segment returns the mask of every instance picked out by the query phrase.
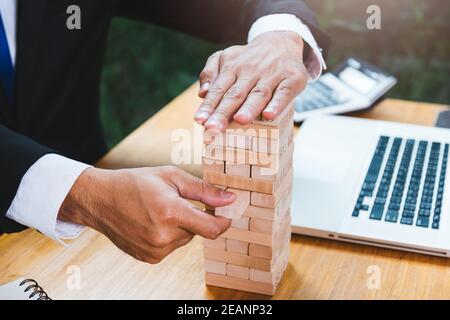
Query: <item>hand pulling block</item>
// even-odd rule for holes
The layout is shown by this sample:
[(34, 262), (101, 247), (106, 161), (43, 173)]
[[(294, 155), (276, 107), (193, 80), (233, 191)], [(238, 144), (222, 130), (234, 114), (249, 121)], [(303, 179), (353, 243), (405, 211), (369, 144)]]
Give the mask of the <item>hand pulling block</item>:
[(231, 219), (240, 219), (243, 214), (249, 205), (250, 199), (250, 192), (248, 191), (229, 188), (225, 189), (236, 194), (236, 200), (231, 204), (227, 206), (219, 207), (215, 208), (215, 216), (222, 216)]
[(232, 227), (245, 230), (249, 230), (250, 217), (245, 217), (241, 216), (241, 218), (237, 219), (233, 219), (231, 223), (231, 227)]

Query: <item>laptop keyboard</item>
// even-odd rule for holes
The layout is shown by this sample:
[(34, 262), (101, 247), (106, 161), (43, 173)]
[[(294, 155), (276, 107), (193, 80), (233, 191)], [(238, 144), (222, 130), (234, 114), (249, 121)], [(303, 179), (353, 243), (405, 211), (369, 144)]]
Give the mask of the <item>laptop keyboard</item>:
[(301, 112), (310, 111), (326, 107), (333, 106), (345, 103), (347, 99), (338, 96), (338, 94), (331, 88), (320, 81), (315, 81), (317, 82), (310, 83), (296, 100), (295, 106), (296, 112)]
[(447, 163), (449, 156), (449, 144), (443, 144), (438, 142), (418, 141), (413, 139), (393, 138), (386, 136), (380, 136), (374, 154), (353, 211), (352, 216), (358, 217), (362, 211), (368, 211), (370, 219), (426, 228), (439, 229), (444, 191)]

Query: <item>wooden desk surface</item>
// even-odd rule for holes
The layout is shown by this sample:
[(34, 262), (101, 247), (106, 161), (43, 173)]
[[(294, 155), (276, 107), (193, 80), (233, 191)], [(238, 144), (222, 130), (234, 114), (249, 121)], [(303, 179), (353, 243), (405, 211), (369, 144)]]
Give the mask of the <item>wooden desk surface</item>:
[[(102, 235), (89, 229), (65, 248), (32, 230), (0, 237), (0, 284), (13, 279), (18, 275), (34, 278), (46, 289), (50, 296), (56, 299), (232, 299), (268, 298), (264, 296), (225, 289), (205, 286), (201, 239), (197, 237), (189, 244), (175, 252), (158, 265), (151, 265), (139, 262), (120, 251)], [(290, 262), (277, 293), (273, 298), (278, 299), (387, 299), (450, 298), (450, 259), (441, 258), (300, 236), (292, 236)], [(169, 164), (170, 151), (175, 142), (170, 139), (175, 127), (194, 131), (193, 114), (200, 100), (196, 97), (196, 84), (195, 84), (128, 136), (99, 162), (99, 167), (116, 168)], [(361, 117), (427, 125), (432, 125), (439, 111), (447, 108), (446, 106), (395, 100), (386, 100), (369, 111), (357, 115)], [(369, 278), (368, 269), (372, 265), (380, 269), (381, 280), (379, 289), (368, 289), (367, 284)], [(71, 282), (74, 270), (72, 266), (80, 267), (81, 289), (68, 289), (67, 284)], [(200, 174), (199, 165), (186, 165), (182, 167), (194, 174)]]

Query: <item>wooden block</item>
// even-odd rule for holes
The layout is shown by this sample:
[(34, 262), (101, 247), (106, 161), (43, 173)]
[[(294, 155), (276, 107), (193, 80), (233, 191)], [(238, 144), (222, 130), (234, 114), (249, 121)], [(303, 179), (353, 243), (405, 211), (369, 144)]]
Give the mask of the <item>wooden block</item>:
[(282, 134), (282, 128), (274, 126), (267, 126), (258, 124), (254, 125), (250, 124), (244, 126), (233, 122), (227, 127), (226, 132), (227, 134), (231, 134), (239, 136), (257, 137), (261, 136), (266, 138), (273, 139), (277, 140)]
[(250, 231), (268, 234), (276, 233), (280, 231), (278, 230), (284, 225), (286, 220), (290, 214), (290, 208), (287, 208), (284, 212), (284, 213), (279, 215), (276, 220), (268, 220), (256, 218), (250, 218), (249, 229)]
[(273, 295), (276, 288), (273, 284), (249, 280), (217, 274), (211, 273), (205, 273), (205, 284), (208, 285), (237, 290), (250, 292), (267, 295)]
[(224, 238), (218, 238), (214, 240), (212, 240), (204, 238), (203, 241), (204, 246), (206, 247), (218, 249), (223, 250), (227, 249), (226, 248), (226, 239)]
[(249, 205), (250, 199), (250, 191), (228, 188), (226, 190), (236, 194), (236, 200), (231, 204), (227, 206), (219, 207), (215, 208), (215, 216), (222, 216), (231, 219), (238, 219), (242, 216), (246, 209)]
[(277, 181), (262, 180), (254, 179), (247, 177), (233, 176), (222, 173), (215, 172), (211, 171), (203, 171), (203, 179), (207, 181), (212, 184), (225, 186), (233, 188), (270, 194), (279, 187), (281, 180)]
[(231, 264), (250, 268), (265, 271), (272, 271), (276, 259), (266, 259), (233, 252), (232, 251), (222, 250), (204, 247), (204, 256), (206, 260), (210, 260), (228, 263)]
[(250, 177), (251, 167), (251, 166), (246, 164), (242, 164), (226, 163), (225, 167), (225, 171), (224, 171), (226, 175), (236, 176), (245, 177)]
[(267, 271), (263, 271), (255, 269), (250, 269), (250, 280), (267, 283), (271, 283), (275, 286), (277, 286), (288, 264), (289, 260), (289, 256), (290, 250), (288, 246), (278, 255), (276, 264), (273, 271), (269, 272)]
[(250, 269), (251, 271), (250, 276), (249, 278), (254, 281), (273, 284), (271, 283), (275, 282), (273, 280), (273, 273), (271, 272), (262, 271), (254, 269)]
[(226, 231), (221, 236), (228, 239), (232, 239), (250, 243), (251, 244), (259, 244), (265, 246), (274, 246), (275, 240), (281, 231), (286, 230), (286, 226), (290, 224), (291, 220), (289, 215), (287, 215), (282, 224), (274, 233), (270, 234), (255, 232), (249, 230), (245, 230), (231, 227)]
[(246, 267), (238, 266), (230, 264), (226, 264), (226, 275), (232, 277), (240, 278), (241, 279), (249, 279), (249, 275), (250, 269)]
[(226, 147), (211, 145), (205, 145), (203, 151), (203, 156), (209, 159), (217, 160), (221, 160), (232, 163), (239, 164), (243, 164), (256, 165), (264, 167), (271, 167), (276, 168), (278, 161), (278, 156), (275, 154), (262, 153), (254, 152), (249, 150)]
[(252, 218), (252, 217), (260, 219), (268, 220), (272, 221), (277, 219), (278, 216), (282, 215), (290, 208), (292, 200), (292, 192), (290, 188), (278, 203), (275, 208), (267, 208), (250, 205), (244, 213), (243, 217), (244, 216)]
[(250, 150), (252, 146), (252, 142), (254, 138), (254, 137), (250, 136), (234, 134), (235, 133), (228, 133), (227, 136), (227, 146), (232, 148), (236, 148)]
[(251, 146), (250, 150), (255, 152), (275, 154), (279, 154), (282, 152), (282, 148), (286, 142), (291, 143), (293, 140), (294, 135), (293, 134), (293, 121), (285, 128), (279, 130), (282, 135), (279, 139), (272, 139), (261, 136), (253, 137)]
[(244, 242), (253, 243), (259, 244), (267, 246), (271, 246), (273, 242), (274, 236), (270, 234), (259, 233), (241, 229), (231, 227), (221, 235), (228, 239), (232, 239), (239, 240)]
[(238, 219), (233, 219), (231, 223), (231, 227), (232, 227), (245, 230), (249, 230), (249, 226), (250, 218), (248, 217), (242, 217)]
[(286, 192), (292, 188), (292, 181), (293, 177), (292, 176), (293, 172), (292, 168), (291, 168), (281, 184), (276, 191), (272, 194), (268, 194), (256, 192), (251, 192), (251, 198), (250, 205), (268, 208), (275, 208), (277, 204), (281, 198)]
[(274, 221), (259, 219), (255, 218), (251, 218), (250, 220), (249, 229), (251, 231), (263, 233), (270, 234), (273, 232), (273, 228), (275, 224), (275, 222)]
[(204, 267), (206, 272), (221, 274), (225, 275), (227, 271), (226, 263), (217, 261), (210, 260), (206, 259), (204, 262)]
[(266, 259), (274, 259), (278, 252), (284, 247), (290, 245), (291, 233), (291, 227), (289, 223), (283, 231), (278, 234), (274, 241), (274, 246), (264, 246), (256, 244), (249, 244), (249, 252), (248, 250), (250, 256), (258, 257)]
[(202, 164), (202, 170), (203, 172), (207, 171), (220, 173), (224, 173), (225, 171), (225, 161), (219, 160), (212, 160), (210, 163), (207, 159), (206, 161), (204, 160)]
[(242, 164), (254, 165), (267, 168), (271, 168), (277, 170), (283, 154), (293, 145), (293, 137), (292, 130), (289, 130), (287, 138), (279, 141), (278, 144), (279, 148), (279, 152), (275, 153), (261, 152), (257, 152), (250, 150), (220, 146), (209, 144), (211, 145), (205, 145), (203, 149), (203, 156), (209, 161), (214, 160), (225, 161), (229, 163)]
[(218, 165), (225, 164), (224, 161), (224, 160), (210, 158), (203, 156), (202, 159), (202, 165), (211, 165), (216, 164)]
[(219, 146), (226, 147), (243, 149), (250, 150), (252, 147), (253, 136), (245, 135), (241, 135), (234, 133), (218, 134), (220, 135), (213, 134), (209, 131), (205, 131), (203, 139), (204, 144), (209, 145)]
[(260, 137), (253, 137), (252, 144), (250, 150), (254, 152), (268, 153), (273, 154), (279, 154), (280, 152), (280, 141), (283, 141), (283, 139), (272, 139)]
[(283, 151), (278, 161), (279, 165), (272, 168), (268, 167), (264, 167), (253, 165), (251, 167), (251, 177), (254, 179), (260, 180), (277, 181), (281, 179), (286, 175), (289, 170), (293, 165), (293, 158), (294, 144), (292, 141)]
[(249, 254), (249, 243), (237, 240), (231, 239), (226, 239), (226, 246), (224, 249), (220, 248), (216, 248), (218, 249), (225, 250), (233, 252), (242, 254), (247, 255)]

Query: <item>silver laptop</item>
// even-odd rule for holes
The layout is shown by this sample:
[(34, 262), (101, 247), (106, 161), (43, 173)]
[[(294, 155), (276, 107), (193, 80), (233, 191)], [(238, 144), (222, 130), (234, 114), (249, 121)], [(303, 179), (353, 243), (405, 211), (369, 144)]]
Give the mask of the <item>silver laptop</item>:
[(427, 127), (337, 116), (321, 116), (307, 120), (302, 126), (300, 132), (295, 141), (292, 221), (294, 233), (415, 252), (450, 258), (450, 171), (448, 167), (450, 136), (450, 129)]

